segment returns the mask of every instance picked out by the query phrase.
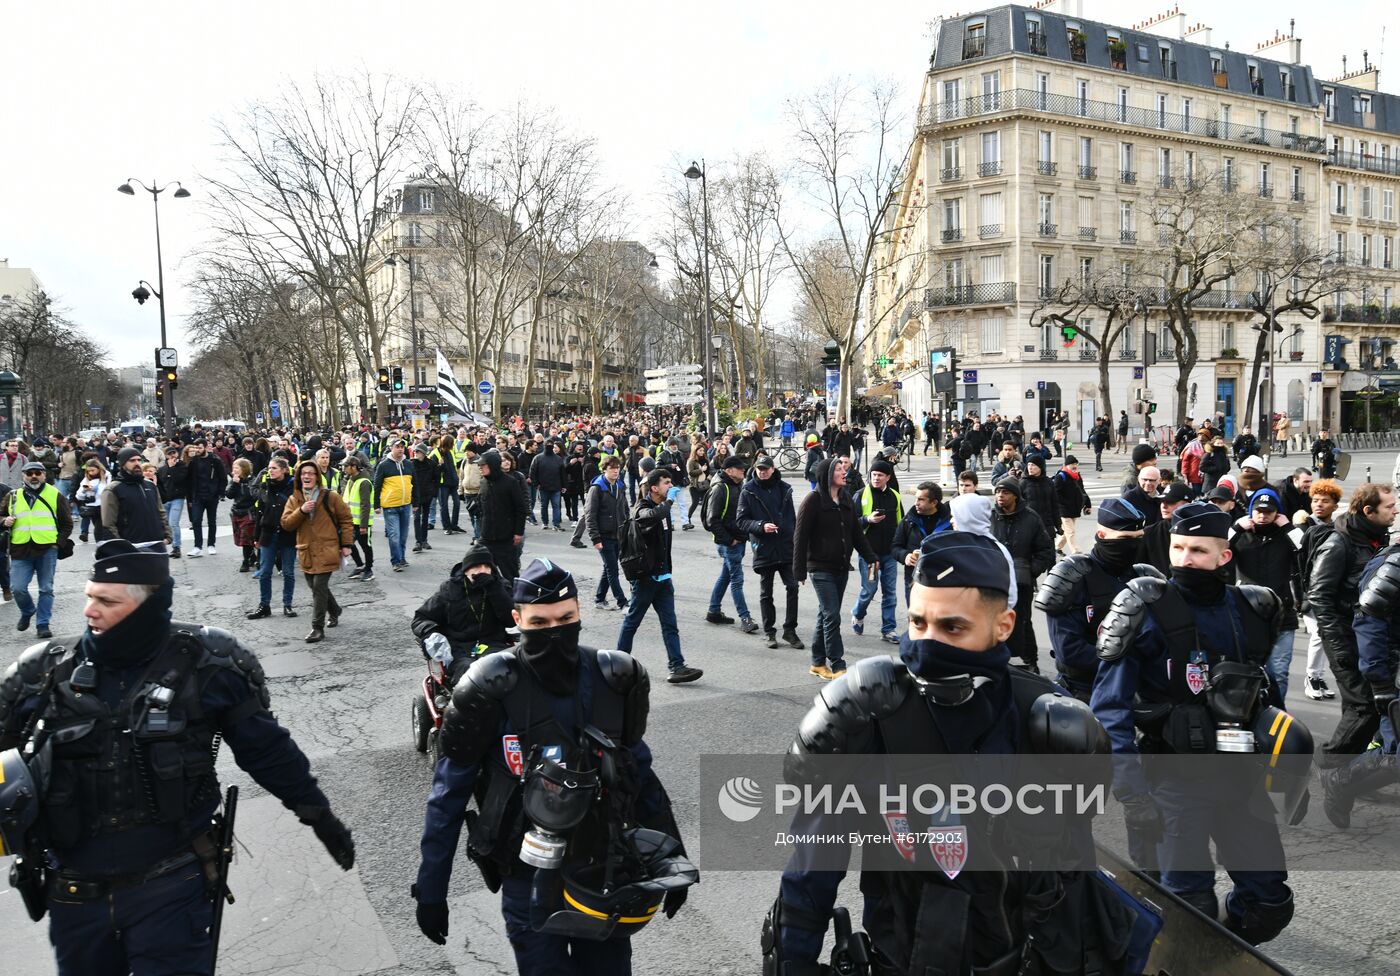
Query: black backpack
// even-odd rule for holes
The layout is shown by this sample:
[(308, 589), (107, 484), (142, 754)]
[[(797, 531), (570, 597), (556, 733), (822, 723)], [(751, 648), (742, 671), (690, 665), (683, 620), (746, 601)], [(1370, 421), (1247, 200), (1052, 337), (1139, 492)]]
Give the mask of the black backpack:
[(634, 507), (629, 516), (618, 531), (619, 539), (619, 563), (624, 576), (629, 582), (633, 582), (645, 575), (650, 563), (646, 544), (645, 531), (635, 517), (638, 508)]

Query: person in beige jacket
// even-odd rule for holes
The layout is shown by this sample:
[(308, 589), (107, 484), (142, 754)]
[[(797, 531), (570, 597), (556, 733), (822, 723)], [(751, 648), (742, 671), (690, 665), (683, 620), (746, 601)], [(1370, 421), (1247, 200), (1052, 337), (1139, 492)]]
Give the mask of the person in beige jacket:
[(283, 511), (281, 522), (283, 530), (295, 532), (298, 559), (313, 595), (313, 615), (312, 630), (305, 639), (308, 644), (324, 640), (324, 626), (336, 627), (342, 611), (330, 589), (331, 576), (349, 554), (354, 529), (349, 508), (339, 493), (321, 487), (320, 471), (313, 459), (297, 465), (296, 486)]

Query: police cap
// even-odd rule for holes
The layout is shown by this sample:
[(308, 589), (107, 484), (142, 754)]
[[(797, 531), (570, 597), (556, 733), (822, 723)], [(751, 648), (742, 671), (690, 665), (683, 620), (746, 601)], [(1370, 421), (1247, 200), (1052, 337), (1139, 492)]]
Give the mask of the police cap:
[(926, 539), (915, 572), (915, 580), (921, 585), (931, 587), (989, 589), (1009, 593), (1011, 583), (1008, 562), (1004, 552), (995, 540), (980, 534), (956, 530), (941, 533)]
[(1186, 535), (1201, 537), (1227, 538), (1232, 520), (1230, 516), (1213, 504), (1197, 502), (1181, 506), (1173, 513), (1171, 533), (1175, 535)]
[(1132, 503), (1121, 497), (1112, 497), (1101, 500), (1097, 510), (1097, 524), (1104, 528), (1117, 531), (1142, 531), (1145, 527), (1145, 515)]
[(518, 604), (532, 604), (555, 603), (577, 598), (579, 594), (571, 573), (549, 560), (541, 557), (533, 560), (514, 581), (513, 600)]
[(170, 578), (168, 553), (163, 542), (133, 543), (124, 539), (112, 539), (99, 543), (89, 581), (101, 583), (122, 583), (144, 585), (160, 585)]

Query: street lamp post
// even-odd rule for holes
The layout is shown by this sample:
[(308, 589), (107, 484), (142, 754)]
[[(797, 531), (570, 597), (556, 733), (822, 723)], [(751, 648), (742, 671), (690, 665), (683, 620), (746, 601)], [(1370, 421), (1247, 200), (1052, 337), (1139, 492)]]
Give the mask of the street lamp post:
[[(157, 288), (152, 289), (159, 303), (161, 338), (161, 348), (167, 348), (166, 311), (163, 276), (163, 262), (159, 218), (158, 198), (165, 190), (175, 187), (174, 198), (181, 199), (190, 197), (190, 193), (178, 181), (158, 187), (154, 180), (149, 186), (132, 177), (118, 187), (118, 192), (134, 197), (133, 183), (152, 195), (155, 226), (158, 272)], [(165, 385), (164, 376), (157, 375), (157, 384), (163, 388), (163, 429), (168, 434), (174, 434), (174, 414), (173, 391)], [(140, 303), (145, 301), (139, 294), (143, 289), (139, 284), (133, 295)]]
[(703, 307), (701, 344), (703, 357), (703, 372), (706, 401), (706, 422), (707, 432), (712, 439), (716, 435), (717, 421), (711, 378), (712, 373), (710, 283), (708, 254), (709, 250), (709, 224), (706, 176), (703, 157), (698, 165), (693, 161), (683, 175), (688, 179), (700, 179), (702, 194), (702, 241)]
[[(419, 353), (418, 334), (416, 322), (416, 294), (415, 290), (416, 264), (410, 255), (408, 261), (408, 269), (410, 300), (410, 325), (411, 351), (413, 363), (413, 377), (409, 392), (417, 392), (415, 388), (420, 385), (419, 376)], [(385, 258), (384, 263), (390, 267), (396, 267), (399, 252), (395, 251)]]

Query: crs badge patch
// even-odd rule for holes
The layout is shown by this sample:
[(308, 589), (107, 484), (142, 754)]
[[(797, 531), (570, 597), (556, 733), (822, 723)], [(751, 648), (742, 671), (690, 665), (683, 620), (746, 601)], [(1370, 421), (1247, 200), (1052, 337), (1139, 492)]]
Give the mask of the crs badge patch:
[(1209, 664), (1204, 652), (1198, 650), (1191, 652), (1186, 668), (1185, 679), (1189, 691), (1194, 695), (1198, 695), (1204, 690), (1209, 678)]
[(511, 774), (517, 777), (522, 777), (524, 762), (518, 735), (503, 735), (502, 740), (504, 760)]
[(969, 843), (966, 826), (959, 825), (932, 829), (929, 845), (931, 854), (935, 862), (951, 881), (960, 873), (968, 858)]
[(915, 859), (915, 846), (908, 816), (901, 812), (888, 812), (884, 815), (890, 835), (899, 854), (909, 863), (913, 863)]

